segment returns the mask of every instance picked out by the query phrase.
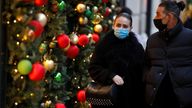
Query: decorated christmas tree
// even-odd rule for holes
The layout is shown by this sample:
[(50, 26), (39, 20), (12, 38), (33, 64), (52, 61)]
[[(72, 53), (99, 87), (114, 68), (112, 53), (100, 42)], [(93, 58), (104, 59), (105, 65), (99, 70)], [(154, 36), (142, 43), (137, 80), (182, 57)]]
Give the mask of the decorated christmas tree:
[(84, 89), (87, 85), (90, 79), (87, 69), (88, 64), (94, 48), (97, 43), (102, 36), (111, 29), (112, 22), (118, 2), (115, 0), (6, 0), (5, 7), (6, 12), (3, 12), (3, 23), (6, 23), (7, 31), (6, 37), (7, 37), (8, 56), (9, 56), (6, 69), (7, 75), (6, 104), (6, 108), (90, 108), (90, 104), (86, 100)]

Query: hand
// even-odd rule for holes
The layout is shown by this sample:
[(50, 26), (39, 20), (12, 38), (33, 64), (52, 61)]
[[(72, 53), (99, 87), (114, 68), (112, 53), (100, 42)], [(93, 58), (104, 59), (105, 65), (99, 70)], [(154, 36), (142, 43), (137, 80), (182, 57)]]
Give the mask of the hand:
[(112, 79), (115, 84), (119, 85), (123, 85), (124, 83), (124, 81), (122, 77), (118, 75), (115, 75)]

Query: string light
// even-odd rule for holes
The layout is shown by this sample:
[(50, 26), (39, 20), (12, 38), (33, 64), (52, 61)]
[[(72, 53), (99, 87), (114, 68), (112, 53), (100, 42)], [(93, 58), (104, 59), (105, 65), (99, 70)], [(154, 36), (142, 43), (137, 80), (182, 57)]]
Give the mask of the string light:
[(90, 57), (91, 58), (93, 54), (94, 53), (90, 54), (89, 58)]
[(48, 83), (48, 80), (46, 78), (45, 82)]
[(34, 95), (34, 93), (30, 93), (30, 96), (33, 97)]
[(77, 104), (77, 101), (75, 101), (75, 104)]
[(26, 58), (29, 58), (29, 55), (26, 55)]
[(16, 42), (16, 45), (19, 45), (20, 43), (21, 42)]
[(24, 41), (28, 39), (27, 35), (24, 35), (22, 40)]
[(15, 20), (12, 22), (17, 23), (17, 21)]
[(23, 16), (17, 16), (17, 19), (19, 22), (23, 20)]
[(7, 21), (7, 24), (10, 24), (10, 21)]
[(17, 102), (14, 103), (16, 107), (18, 104), (18, 102)]
[(23, 76), (20, 77), (23, 81), (24, 77)]
[(15, 71), (13, 72), (18, 73), (18, 70), (16, 69), (13, 70)]
[(15, 35), (19, 38), (20, 36), (20, 34)]
[(17, 65), (17, 62), (12, 63), (15, 65)]

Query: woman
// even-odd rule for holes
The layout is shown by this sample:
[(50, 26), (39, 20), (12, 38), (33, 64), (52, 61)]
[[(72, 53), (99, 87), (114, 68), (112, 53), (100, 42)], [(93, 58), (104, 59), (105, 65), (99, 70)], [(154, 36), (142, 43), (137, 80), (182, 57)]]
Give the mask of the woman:
[(113, 83), (116, 85), (115, 88), (114, 107), (117, 108), (143, 108), (143, 95), (144, 91), (143, 89), (142, 74), (144, 58), (144, 50), (142, 46), (137, 40), (134, 33), (131, 31), (132, 27), (132, 18), (129, 14), (125, 13), (121, 13), (116, 16), (116, 17), (114, 21), (113, 28), (113, 30), (106, 35), (100, 42), (96, 47), (90, 63), (89, 70), (90, 75), (94, 81), (95, 81), (102, 84), (109, 85)]

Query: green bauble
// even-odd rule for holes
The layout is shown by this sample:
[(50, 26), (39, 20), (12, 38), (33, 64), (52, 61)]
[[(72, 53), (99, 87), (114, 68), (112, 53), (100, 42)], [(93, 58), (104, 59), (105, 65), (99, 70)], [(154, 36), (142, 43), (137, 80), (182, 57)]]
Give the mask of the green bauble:
[(30, 71), (31, 73), (32, 68), (32, 64), (29, 60), (25, 59), (24, 59), (20, 61), (19, 62), (17, 66), (19, 73), (23, 75), (27, 75)]
[(57, 73), (55, 77), (54, 77), (56, 81), (61, 81), (62, 77), (61, 73), (59, 73), (61, 72)]
[(92, 13), (91, 10), (87, 10), (86, 9), (85, 14), (87, 17), (91, 17)]
[(60, 11), (62, 11), (66, 8), (66, 4), (63, 0), (62, 2), (58, 4), (58, 7)]
[(47, 44), (45, 43), (41, 43), (39, 48), (39, 52), (42, 54), (45, 54), (47, 51)]

